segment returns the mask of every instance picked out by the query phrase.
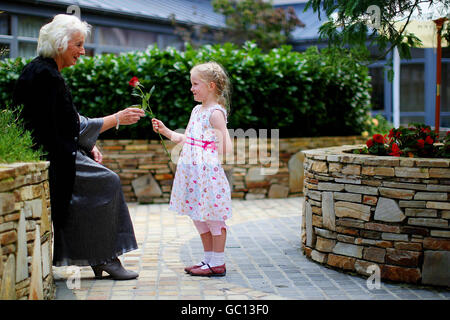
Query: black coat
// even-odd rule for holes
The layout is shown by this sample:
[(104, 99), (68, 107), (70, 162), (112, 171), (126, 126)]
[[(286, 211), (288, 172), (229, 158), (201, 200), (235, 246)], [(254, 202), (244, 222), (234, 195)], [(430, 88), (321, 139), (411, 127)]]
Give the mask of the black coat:
[(22, 116), (26, 129), (30, 130), (37, 146), (41, 145), (47, 154), (46, 159), (50, 161), (49, 172), (50, 193), (52, 213), (52, 219), (54, 224), (64, 223), (65, 218), (71, 198), (75, 176), (75, 162), (78, 145), (80, 126), (78, 113), (73, 103), (70, 91), (57, 67), (55, 60), (50, 58), (37, 57), (25, 66), (16, 84), (13, 97), (15, 105), (23, 105)]

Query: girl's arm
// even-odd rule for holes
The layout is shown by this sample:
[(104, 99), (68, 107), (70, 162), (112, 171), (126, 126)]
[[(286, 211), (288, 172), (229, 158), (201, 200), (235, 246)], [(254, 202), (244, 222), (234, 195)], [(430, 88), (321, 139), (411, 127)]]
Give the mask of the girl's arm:
[(183, 134), (178, 133), (169, 129), (165, 126), (163, 122), (153, 117), (152, 122), (153, 130), (158, 133), (158, 132), (166, 137), (173, 142), (177, 144), (182, 143), (184, 143), (186, 136)]
[(218, 139), (218, 149), (220, 154), (227, 154), (233, 152), (233, 147), (231, 139), (228, 130), (227, 130), (225, 117), (222, 111), (216, 110), (212, 112), (210, 118), (210, 122), (213, 127), (216, 131)]

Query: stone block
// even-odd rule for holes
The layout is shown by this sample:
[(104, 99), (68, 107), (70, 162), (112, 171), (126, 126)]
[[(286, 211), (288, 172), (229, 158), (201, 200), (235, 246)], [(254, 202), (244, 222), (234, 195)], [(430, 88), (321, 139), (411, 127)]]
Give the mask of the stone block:
[(336, 239), (336, 232), (330, 231), (326, 229), (323, 229), (315, 227), (314, 229), (317, 236), (318, 236), (330, 239)]
[(343, 184), (335, 183), (323, 182), (319, 182), (318, 185), (318, 190), (321, 191), (338, 191), (336, 192), (342, 191), (344, 190), (344, 186)]
[(306, 220), (306, 245), (309, 247), (313, 247), (313, 246), (315, 242), (315, 235), (313, 231), (312, 218), (312, 210), (311, 206), (307, 201), (305, 204), (306, 213), (305, 218), (306, 216), (305, 222)]
[(356, 203), (340, 201), (339, 201), (335, 203), (335, 213), (337, 217), (346, 217), (358, 219), (366, 221), (369, 221), (371, 215), (370, 206), (365, 205)]
[(377, 204), (375, 211), (374, 219), (377, 220), (387, 222), (400, 222), (404, 220), (405, 216), (395, 200), (387, 198), (380, 197)]
[(363, 253), (363, 258), (366, 260), (382, 263), (385, 261), (386, 249), (382, 248), (372, 247), (365, 247)]
[(0, 216), (13, 212), (15, 209), (15, 198), (13, 193), (0, 193)]
[(162, 192), (160, 187), (154, 178), (152, 174), (147, 174), (136, 179), (132, 181), (133, 189), (137, 198), (139, 202), (146, 202), (150, 201), (154, 198), (158, 198), (162, 196)]
[(15, 258), (14, 254), (10, 254), (8, 257), (4, 267), (2, 276), (1, 280), (0, 295), (0, 300), (16, 300), (16, 294), (15, 285), (16, 281), (15, 268), (16, 267)]
[(381, 187), (380, 186), (379, 191), (381, 196), (389, 198), (401, 199), (408, 200), (412, 199), (415, 193), (415, 192), (411, 190), (401, 189), (397, 189)]
[(362, 203), (369, 205), (376, 205), (378, 201), (378, 198), (374, 196), (372, 196), (364, 195), (362, 201)]
[(386, 251), (386, 263), (393, 265), (405, 266), (410, 267), (418, 267), (422, 253), (422, 252), (402, 250), (387, 248)]
[(304, 155), (302, 152), (298, 152), (290, 158), (288, 162), (289, 174), (289, 190), (291, 193), (296, 192), (303, 192), (303, 186), (304, 168), (303, 164), (304, 160)]
[(16, 230), (13, 230), (0, 234), (0, 244), (4, 246), (5, 245), (9, 244), (14, 243), (17, 241), (17, 232)]
[(450, 169), (446, 168), (430, 168), (429, 171), (429, 177), (434, 178), (450, 178)]
[(288, 196), (289, 192), (289, 187), (278, 184), (272, 184), (269, 189), (268, 194), (268, 198), (274, 199), (275, 198), (285, 198)]
[(365, 229), (370, 230), (385, 232), (398, 233), (400, 232), (400, 227), (398, 226), (393, 226), (385, 224), (369, 222), (370, 223), (365, 223)]
[(321, 161), (312, 161), (311, 170), (311, 171), (321, 173), (327, 173), (328, 171), (327, 162)]
[(355, 271), (359, 273), (360, 274), (367, 276), (371, 276), (373, 273), (374, 267), (377, 268), (379, 268), (381, 270), (383, 266), (373, 262), (370, 262), (362, 260), (356, 260), (355, 265)]
[(329, 239), (320, 237), (317, 237), (316, 244), (315, 248), (320, 251), (325, 252), (332, 252), (333, 249), (337, 241)]
[(383, 181), (382, 186), (384, 187), (400, 189), (419, 190), (423, 190), (421, 191), (427, 190), (427, 186), (423, 184), (413, 183), (407, 183), (388, 181)]
[(433, 209), (413, 208), (406, 208), (405, 211), (406, 216), (411, 217), (424, 217), (433, 218), (437, 217), (437, 210)]
[(403, 200), (399, 201), (399, 205), (400, 207), (411, 208), (425, 208), (426, 206), (426, 202), (424, 201), (416, 201), (412, 200), (408, 201), (401, 201)]
[(443, 201), (447, 201), (447, 193), (439, 192), (417, 192), (414, 197), (414, 200), (424, 200)]
[(430, 235), (433, 237), (441, 237), (450, 239), (450, 230), (431, 230)]
[(349, 256), (357, 258), (362, 258), (362, 254), (363, 250), (364, 247), (356, 245), (341, 242), (337, 242), (332, 251), (334, 253), (340, 255)]
[(371, 176), (379, 175), (380, 176), (388, 176), (393, 177), (395, 174), (394, 168), (390, 167), (389, 167), (367, 166), (365, 167), (363, 167), (362, 170), (361, 174)]
[(421, 226), (428, 227), (447, 228), (448, 226), (448, 221), (444, 219), (426, 218), (408, 218), (408, 224), (411, 225)]
[(395, 242), (394, 247), (395, 245), (395, 248), (400, 250), (417, 251), (422, 251), (422, 245), (421, 243), (413, 242)]
[(28, 273), (27, 250), (26, 227), (25, 213), (23, 209), (20, 214), (20, 218), (18, 228), (17, 254), (16, 261), (16, 282), (19, 282), (27, 278), (28, 278)]
[(351, 193), (343, 192), (334, 192), (334, 199), (337, 201), (343, 201), (352, 202), (361, 203), (362, 195), (360, 194)]
[(422, 269), (422, 283), (425, 284), (450, 287), (450, 252), (438, 251), (432, 251), (426, 250), (424, 253), (424, 261)]
[(450, 251), (450, 239), (443, 239), (428, 237), (423, 240), (423, 248), (426, 249), (433, 250), (437, 250)]
[(395, 167), (395, 176), (399, 177), (412, 178), (424, 178), (426, 179), (430, 177), (428, 170), (428, 168), (419, 168), (399, 167)]
[(31, 267), (31, 277), (30, 290), (28, 300), (43, 300), (43, 292), (42, 273), (41, 244), (40, 237), (40, 233), (39, 226), (37, 226), (35, 232), (35, 238), (33, 248), (33, 253)]
[(351, 165), (346, 165), (342, 168), (341, 173), (347, 175), (360, 175), (361, 171), (361, 166), (359, 165), (353, 165), (349, 164)]
[(418, 283), (421, 278), (421, 273), (419, 268), (409, 268), (397, 266), (388, 265), (384, 265), (381, 271), (381, 278), (401, 282), (414, 283)]
[(331, 192), (323, 192), (322, 195), (322, 210), (323, 222), (323, 226), (327, 229), (334, 231), (336, 230), (336, 224), (335, 219), (336, 221), (333, 193)]
[(354, 258), (343, 256), (335, 255), (331, 253), (328, 256), (327, 264), (331, 266), (346, 270), (354, 270), (355, 266), (356, 258)]
[(311, 259), (318, 262), (322, 264), (326, 262), (327, 258), (327, 254), (319, 252), (315, 250), (312, 250), (311, 255)]
[(368, 195), (378, 195), (378, 188), (374, 187), (366, 186), (359, 185), (345, 184), (345, 190), (346, 192), (363, 194)]
[(450, 210), (450, 202), (441, 202), (427, 201), (426, 204), (426, 208), (436, 209), (445, 210)]
[(383, 240), (387, 240), (402, 241), (408, 241), (408, 235), (406, 234), (391, 233), (384, 232), (381, 236)]

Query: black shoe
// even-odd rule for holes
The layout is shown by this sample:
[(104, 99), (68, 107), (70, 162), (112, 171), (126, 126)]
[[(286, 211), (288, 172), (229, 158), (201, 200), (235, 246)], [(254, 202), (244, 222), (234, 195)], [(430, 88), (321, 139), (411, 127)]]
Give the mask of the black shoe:
[(103, 264), (101, 265), (91, 266), (97, 279), (101, 279), (103, 271), (107, 272), (114, 280), (127, 280), (134, 279), (138, 277), (138, 273), (131, 271), (125, 269), (118, 258), (109, 263)]

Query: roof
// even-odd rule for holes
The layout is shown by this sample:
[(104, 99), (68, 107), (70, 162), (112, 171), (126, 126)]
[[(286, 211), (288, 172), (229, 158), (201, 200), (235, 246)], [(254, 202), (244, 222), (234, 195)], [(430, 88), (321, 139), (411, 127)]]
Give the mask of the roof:
[(81, 14), (83, 14), (83, 9), (123, 15), (130, 16), (137, 18), (165, 20), (169, 20), (173, 14), (176, 20), (183, 23), (208, 25), (214, 27), (225, 27), (225, 19), (223, 15), (214, 12), (211, 1), (207, 0), (133, 0), (131, 1), (117, 0), (35, 0), (39, 3), (44, 3), (48, 5), (53, 5), (57, 4), (66, 6), (73, 5), (79, 6), (81, 10)]

